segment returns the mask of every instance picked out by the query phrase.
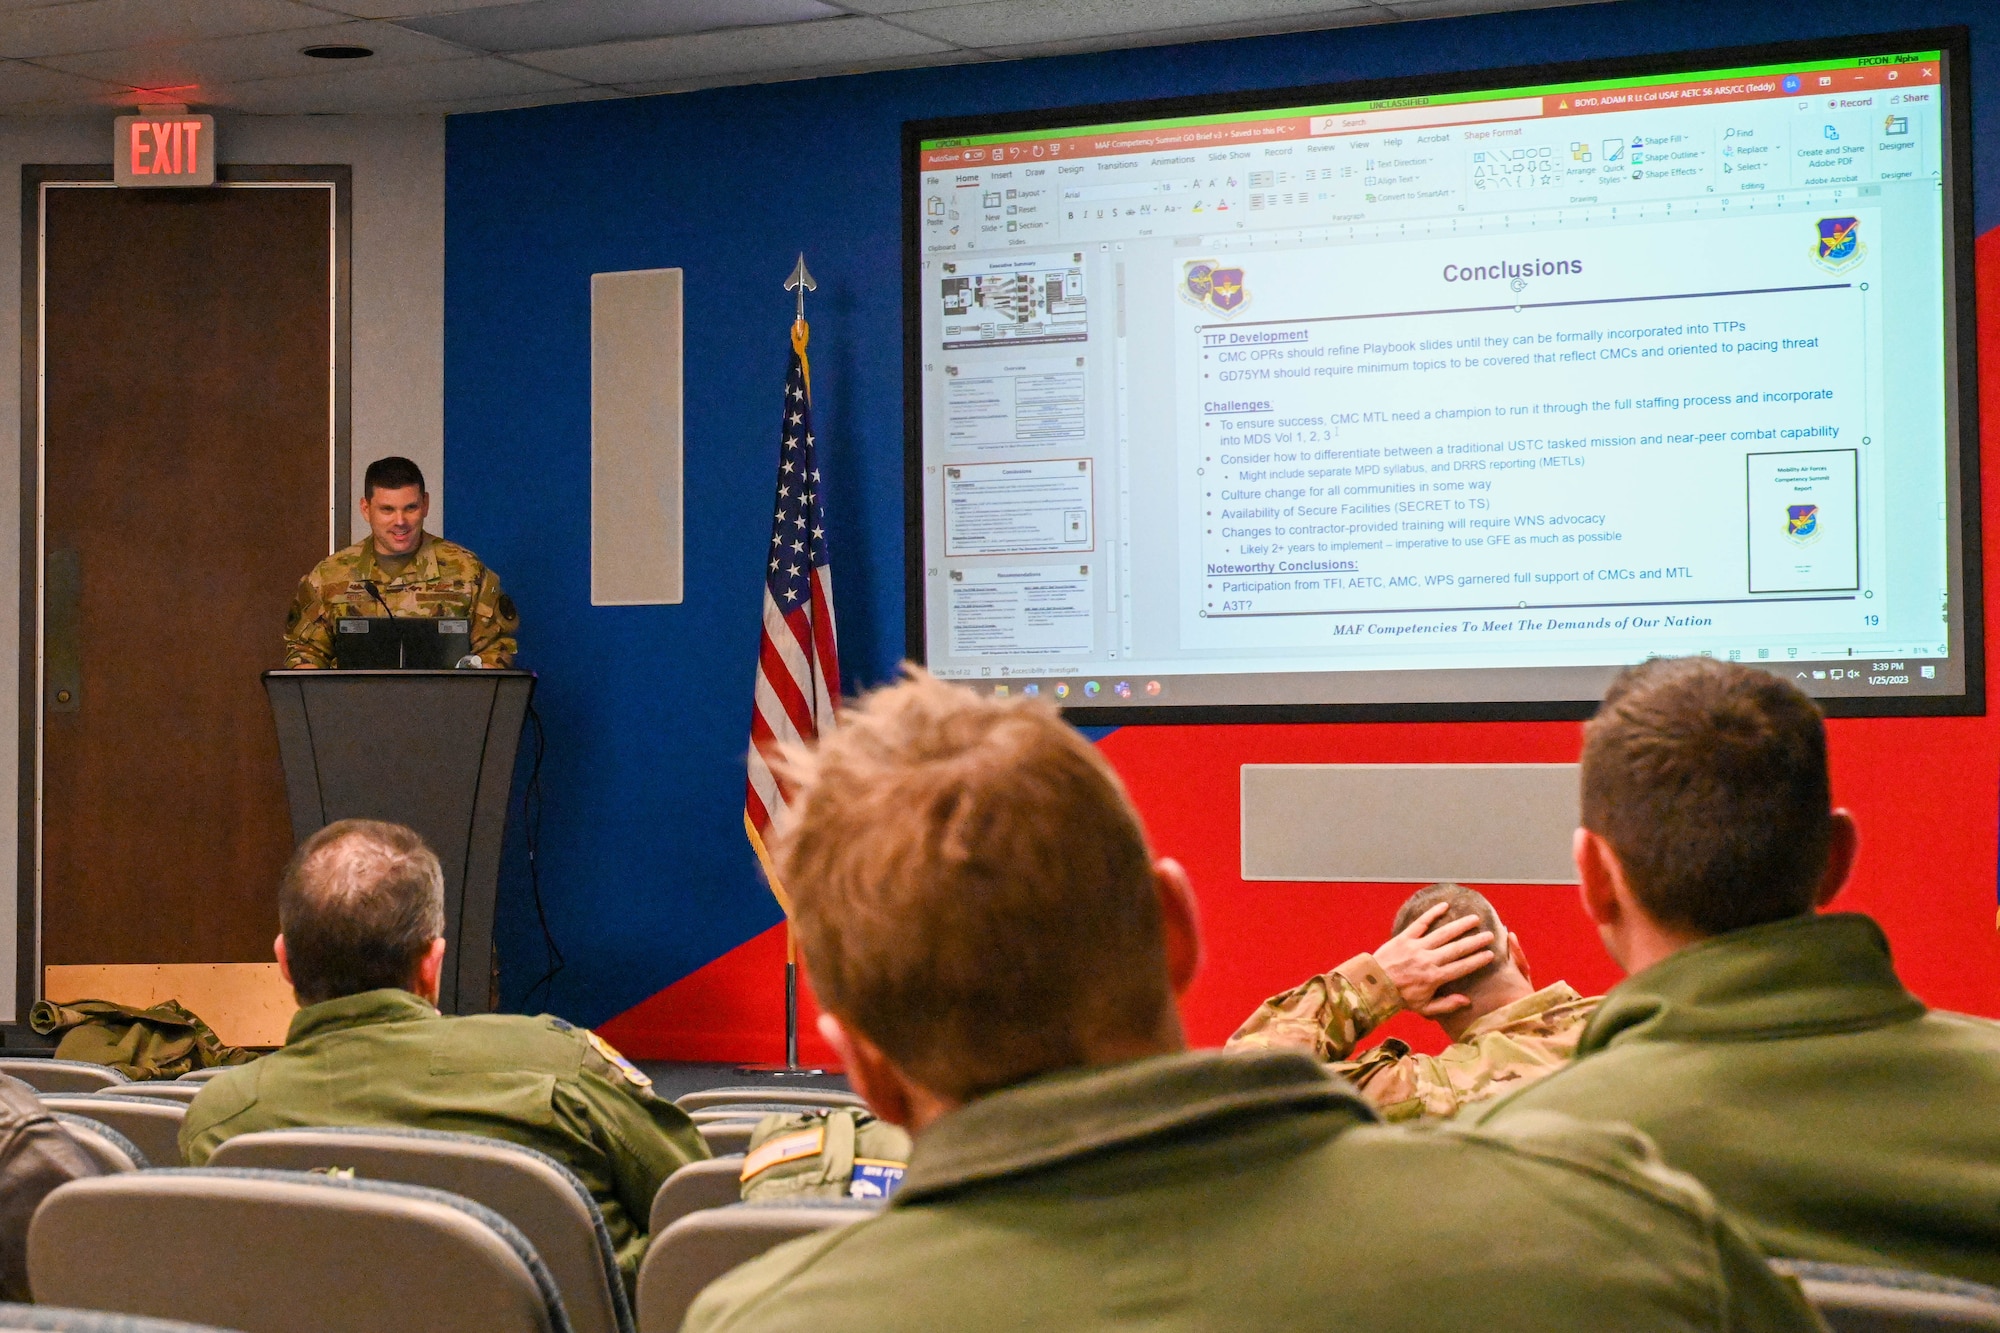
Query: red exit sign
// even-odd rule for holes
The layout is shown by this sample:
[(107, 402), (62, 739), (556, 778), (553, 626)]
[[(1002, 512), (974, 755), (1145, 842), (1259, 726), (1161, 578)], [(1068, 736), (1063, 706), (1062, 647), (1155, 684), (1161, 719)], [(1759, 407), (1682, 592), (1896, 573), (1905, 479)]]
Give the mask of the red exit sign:
[(152, 116), (136, 114), (115, 119), (113, 160), (115, 182), (119, 187), (210, 186), (215, 180), (213, 116), (175, 114)]

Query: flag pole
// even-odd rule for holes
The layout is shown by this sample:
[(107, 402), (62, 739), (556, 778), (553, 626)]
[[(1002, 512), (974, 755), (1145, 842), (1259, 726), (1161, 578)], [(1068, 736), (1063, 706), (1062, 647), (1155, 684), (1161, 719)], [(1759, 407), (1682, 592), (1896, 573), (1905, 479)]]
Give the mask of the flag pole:
[[(783, 1065), (740, 1065), (743, 1071), (798, 1077), (820, 1076), (829, 1072), (823, 1069), (800, 1067), (798, 1056), (798, 962), (796, 938), (792, 922), (792, 906), (780, 882), (760, 832), (746, 810), (744, 821), (746, 832), (785, 918), (785, 1056)], [(805, 294), (817, 287), (800, 251), (794, 267), (784, 283), (784, 290), (796, 293), (795, 320), (790, 336), (800, 362), (808, 405), (810, 401), (810, 373), (805, 354), (809, 331), (805, 318)], [(815, 654), (807, 653), (806, 664), (817, 697), (819, 663)]]

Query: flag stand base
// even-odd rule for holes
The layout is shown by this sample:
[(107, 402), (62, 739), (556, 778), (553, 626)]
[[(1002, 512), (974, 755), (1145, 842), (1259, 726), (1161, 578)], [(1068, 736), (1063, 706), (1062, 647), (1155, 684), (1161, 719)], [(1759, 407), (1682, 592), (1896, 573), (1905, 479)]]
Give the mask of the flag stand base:
[(752, 1063), (737, 1065), (737, 1072), (744, 1074), (757, 1074), (782, 1078), (789, 1077), (823, 1077), (835, 1074), (839, 1071), (810, 1067), (789, 1066), (776, 1063)]

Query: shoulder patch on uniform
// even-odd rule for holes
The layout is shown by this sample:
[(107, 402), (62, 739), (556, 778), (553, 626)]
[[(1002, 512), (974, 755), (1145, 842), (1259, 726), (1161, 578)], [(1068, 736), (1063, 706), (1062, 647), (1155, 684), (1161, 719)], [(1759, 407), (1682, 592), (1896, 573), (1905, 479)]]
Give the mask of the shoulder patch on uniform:
[(585, 1035), (593, 1048), (637, 1087), (649, 1089), (653, 1081), (607, 1042), (593, 1031), (586, 1030)]
[(886, 1199), (893, 1196), (902, 1185), (907, 1169), (906, 1163), (877, 1159), (855, 1158), (848, 1191), (849, 1196), (860, 1199)]
[(560, 1032), (568, 1033), (575, 1031), (575, 1025), (564, 1019), (551, 1015), (548, 1019), (550, 1025)]
[(775, 1166), (815, 1155), (821, 1152), (824, 1145), (826, 1131), (823, 1124), (770, 1139), (746, 1156), (739, 1177), (740, 1181), (747, 1182), (762, 1172)]
[(497, 600), (497, 609), (500, 616), (505, 619), (517, 619), (517, 610), (514, 602), (510, 595), (503, 592)]

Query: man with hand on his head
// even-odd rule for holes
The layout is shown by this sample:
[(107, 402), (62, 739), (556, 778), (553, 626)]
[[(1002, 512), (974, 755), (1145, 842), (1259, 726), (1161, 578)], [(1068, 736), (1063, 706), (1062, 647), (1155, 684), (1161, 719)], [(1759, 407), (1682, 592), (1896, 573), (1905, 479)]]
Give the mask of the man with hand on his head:
[[(1390, 1120), (1451, 1116), (1463, 1107), (1513, 1090), (1566, 1064), (1597, 1002), (1561, 982), (1536, 990), (1518, 937), (1505, 929), (1487, 898), (1461, 885), (1440, 882), (1419, 890), (1399, 908), (1388, 942), (1267, 1001), (1229, 1039), (1231, 1048), (1295, 1049), (1329, 1062)], [(1358, 1058), (1348, 1058), (1361, 1039), (1404, 1008), (1432, 1019), (1453, 1043), (1440, 1055), (1417, 1054), (1401, 1041), (1387, 1040)]]
[(1175, 1001), (1198, 970), (1197, 911), (1186, 873), (1172, 860), (1155, 861), (1119, 781), (1095, 749), (1039, 700), (982, 697), (922, 675), (855, 704), (814, 752), (791, 751), (782, 770), (794, 794), (773, 846), (829, 1041), (874, 1112), (915, 1136), (907, 1176), (881, 1213), (780, 1247), (709, 1285), (682, 1325), (689, 1333), (1203, 1329), (1434, 1329), (1474, 1322), (1490, 1333), (1818, 1329), (1817, 1319), (1691, 1179), (1660, 1167), (1636, 1135), (1548, 1116), (1503, 1136), (1389, 1126), (1320, 1063), (1295, 1052), (1187, 1052)]
[(1741, 665), (1688, 657), (1656, 660), (1621, 673), (1583, 733), (1581, 824), (1573, 839), (1584, 907), (1627, 979), (1606, 995), (1568, 1068), (1482, 1110), (1480, 1124), (1504, 1128), (1551, 1111), (1633, 1124), (1653, 1138), (1667, 1161), (1701, 1179), (1770, 1254), (1837, 1263), (1913, 1268), (2000, 1286), (2000, 1023), (1929, 1009), (1898, 980), (1882, 930), (1863, 914), (1819, 912), (1845, 886), (1858, 846), (1853, 817), (1832, 807), (1823, 720), (1815, 703), (1784, 678)]

